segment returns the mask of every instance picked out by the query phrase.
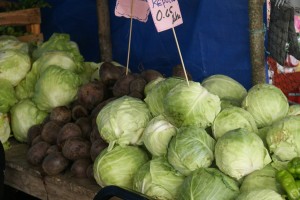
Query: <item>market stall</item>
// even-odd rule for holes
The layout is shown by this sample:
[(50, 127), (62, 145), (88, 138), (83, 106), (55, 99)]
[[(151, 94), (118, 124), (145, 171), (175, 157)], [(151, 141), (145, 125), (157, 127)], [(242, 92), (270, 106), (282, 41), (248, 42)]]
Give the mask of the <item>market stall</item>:
[[(99, 49), (97, 61), (86, 60), (81, 51), (81, 45), (72, 40), (72, 33), (46, 33), (45, 40), (27, 44), (12, 37), (0, 37), (0, 85), (0, 119), (3, 136), (1, 140), (5, 148), (5, 184), (37, 198), (50, 200), (93, 199), (103, 195), (111, 199), (120, 199), (111, 192), (118, 186), (117, 194), (132, 192), (126, 199), (221, 199), (266, 199), (270, 197), (274, 200), (295, 199), (300, 198), (300, 191), (297, 187), (300, 150), (298, 149), (300, 129), (299, 105), (289, 102), (286, 93), (276, 86), (267, 83), (267, 65), (265, 51), (264, 2), (259, 0), (238, 3), (226, 2), (221, 5), (216, 1), (170, 1), (166, 2), (131, 0), (124, 4), (119, 1), (98, 0), (95, 4), (97, 11)], [(165, 17), (173, 22), (158, 25)], [(217, 12), (205, 9), (214, 4)], [(286, 187), (288, 175), (293, 187)], [(31, 21), (35, 26), (42, 21)], [(107, 189), (108, 194), (99, 194)]]

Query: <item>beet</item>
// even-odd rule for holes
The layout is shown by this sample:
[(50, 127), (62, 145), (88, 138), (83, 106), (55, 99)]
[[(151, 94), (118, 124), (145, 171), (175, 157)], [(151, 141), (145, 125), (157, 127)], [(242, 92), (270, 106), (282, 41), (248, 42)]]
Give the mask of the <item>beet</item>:
[(38, 136), (41, 135), (42, 129), (43, 128), (42, 124), (37, 124), (32, 126), (28, 129), (27, 136), (27, 143), (30, 147), (32, 145), (32, 141)]
[(100, 81), (95, 81), (84, 84), (80, 87), (77, 95), (78, 97), (78, 102), (82, 105), (88, 110), (92, 110), (92, 109), (106, 98), (106, 86)]
[(47, 142), (41, 141), (31, 146), (27, 152), (27, 160), (30, 164), (34, 165), (38, 165), (41, 164), (46, 155), (46, 153), (48, 149), (50, 146)]
[(71, 111), (68, 107), (64, 106), (58, 106), (60, 107), (56, 107), (51, 110), (50, 116), (50, 120), (55, 121), (61, 122), (63, 124), (70, 122), (72, 118)]
[(38, 143), (39, 142), (44, 141), (41, 136), (42, 135), (39, 135), (33, 139), (31, 145), (32, 146)]
[[(184, 72), (183, 68), (181, 64), (178, 64), (180, 65), (175, 65), (177, 66), (173, 67), (172, 72), (172, 76), (176, 77), (180, 77), (185, 79), (186, 78)], [(190, 73), (186, 70), (187, 75), (188, 79), (188, 80), (192, 80), (192, 77)]]
[(144, 99), (144, 95), (137, 91), (133, 91), (129, 93), (131, 94), (127, 95), (129, 96), (143, 100)]
[(55, 121), (48, 121), (43, 127), (41, 134), (41, 138), (45, 141), (51, 144), (56, 144), (57, 136), (61, 128), (61, 124), (59, 122)]
[(117, 80), (119, 79), (122, 74), (122, 72), (120, 68), (122, 68), (123, 67), (116, 66), (109, 62), (104, 62), (101, 66), (99, 71), (99, 75), (100, 79), (103, 83), (109, 87), (114, 85)]
[(70, 170), (74, 177), (79, 178), (87, 178), (87, 172), (86, 174), (87, 169), (90, 165), (93, 162), (89, 159), (77, 159), (79, 160), (75, 160), (72, 165)]
[(95, 180), (94, 177), (93, 167), (93, 163), (89, 165), (86, 170), (87, 178), (89, 178), (91, 180)]
[(141, 72), (141, 76), (147, 81), (147, 83), (151, 82), (153, 80), (157, 79), (159, 77), (163, 78), (163, 75), (159, 72), (155, 70), (149, 69), (148, 70), (144, 70), (146, 71)]
[(64, 144), (62, 150), (63, 155), (68, 159), (71, 160), (75, 160), (85, 158), (90, 158), (90, 150), (91, 144), (88, 140), (81, 138), (77, 137), (73, 137), (68, 139), (67, 139)]
[(87, 138), (89, 139), (91, 131), (92, 131), (92, 124), (91, 120), (87, 117), (82, 117), (78, 119), (77, 119), (75, 123), (77, 125), (80, 127), (82, 133), (82, 137)]
[(48, 149), (46, 153), (47, 154), (53, 153), (56, 152), (60, 152), (59, 147), (56, 145), (51, 145)]
[(107, 143), (102, 139), (98, 139), (94, 141), (91, 146), (90, 152), (92, 161), (94, 161), (96, 158), (101, 152), (101, 151), (107, 147), (108, 147), (108, 143)]
[(65, 158), (62, 154), (63, 153), (58, 152), (55, 152), (48, 154), (44, 159), (42, 163), (42, 168), (44, 172), (48, 175), (56, 175), (62, 172), (67, 168), (69, 164), (69, 160)]
[(79, 126), (76, 124), (72, 122), (65, 124), (60, 130), (57, 136), (57, 138), (56, 143), (59, 148), (62, 148), (64, 142), (68, 139), (74, 137), (82, 137), (82, 132)]
[(130, 92), (130, 84), (135, 78), (135, 76), (134, 75), (129, 73), (130, 74), (125, 75), (125, 74), (120, 77), (116, 82), (113, 87), (112, 91), (114, 96), (116, 97), (120, 97), (126, 95), (128, 95)]
[(141, 77), (140, 77), (138, 78), (137, 78), (130, 82), (130, 92), (134, 92), (134, 91), (138, 92), (142, 94), (144, 93), (144, 89), (147, 83), (145, 79)]
[(98, 127), (97, 126), (93, 126), (92, 131), (90, 135), (90, 142), (92, 143), (97, 140), (100, 139), (102, 139), (98, 130)]
[(72, 119), (75, 120), (76, 120), (82, 117), (87, 117), (89, 114), (88, 110), (83, 106), (79, 104), (78, 104), (73, 107), (72, 108)]

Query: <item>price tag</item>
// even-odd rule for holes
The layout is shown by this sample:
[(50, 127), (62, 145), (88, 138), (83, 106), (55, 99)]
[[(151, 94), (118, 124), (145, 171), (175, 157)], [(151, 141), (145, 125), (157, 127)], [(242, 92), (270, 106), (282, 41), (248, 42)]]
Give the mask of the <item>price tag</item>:
[(148, 0), (148, 2), (151, 12), (154, 23), (158, 32), (165, 31), (165, 30), (173, 28), (183, 23), (182, 16), (181, 14), (179, 5), (177, 0)]
[(148, 16), (150, 12), (150, 9), (148, 4), (146, 0), (117, 0), (115, 10), (115, 15), (121, 17), (132, 18), (140, 21), (145, 22), (148, 20)]

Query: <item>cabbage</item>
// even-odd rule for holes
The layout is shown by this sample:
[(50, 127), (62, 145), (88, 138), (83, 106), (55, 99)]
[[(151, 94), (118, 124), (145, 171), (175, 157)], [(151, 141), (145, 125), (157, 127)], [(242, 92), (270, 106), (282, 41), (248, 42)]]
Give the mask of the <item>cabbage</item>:
[(285, 198), (281, 196), (281, 195), (274, 191), (269, 189), (265, 189), (261, 190), (255, 190), (247, 192), (244, 193), (244, 192), (239, 195), (236, 199), (237, 200), (285, 200)]
[(57, 66), (50, 66), (42, 73), (35, 86), (35, 91), (33, 97), (33, 101), (37, 104), (38, 108), (42, 110), (49, 111), (54, 108), (60, 106), (68, 105), (75, 100), (77, 96), (77, 92), (79, 88), (82, 83), (81, 78), (76, 74), (70, 71)]
[(47, 117), (48, 113), (44, 111), (39, 110), (35, 104), (30, 100), (26, 99), (19, 102), (13, 106), (10, 112), (11, 116), (11, 126), (14, 137), (20, 142), (26, 142), (27, 140), (27, 133), (30, 127), (34, 125), (39, 124)]
[(92, 81), (99, 80), (100, 80), (99, 75), (99, 71), (100, 65), (99, 63), (91, 62), (84, 62), (84, 68), (83, 72), (79, 73), (80, 76), (83, 81), (84, 84)]
[(202, 81), (202, 86), (206, 88), (209, 92), (218, 96), (222, 100), (226, 100), (233, 103), (233, 105), (241, 106), (240, 105), (244, 98), (247, 94), (247, 90), (241, 84), (230, 77), (229, 76), (217, 74), (218, 75), (214, 75), (210, 76)]
[(280, 161), (288, 161), (295, 157), (300, 156), (300, 117), (299, 115), (297, 116), (288, 116), (281, 120), (275, 123), (269, 128), (266, 139), (269, 149), (269, 150), (273, 157), (275, 157)]
[(267, 147), (268, 147), (266, 139), (267, 135), (268, 132), (271, 126), (268, 126), (258, 129), (257, 135), (261, 138), (266, 148)]
[[(153, 80), (148, 83), (147, 84), (145, 87), (144, 92), (145, 96), (147, 96), (149, 92), (152, 88), (156, 88), (154, 87), (160, 82), (165, 80), (165, 78), (159, 77)], [(154, 95), (154, 94), (155, 93), (151, 94)]]
[(24, 78), (31, 67), (31, 63), (30, 58), (28, 55), (23, 53), (19, 51), (11, 50), (7, 50), (3, 51), (0, 51), (0, 79), (4, 79), (8, 80), (13, 86), (19, 85), (17, 84)]
[(242, 103), (242, 107), (249, 112), (253, 116), (258, 128), (261, 128), (273, 124), (274, 122), (283, 118), (287, 115), (289, 107), (288, 101), (286, 97), (281, 90), (273, 85), (267, 84), (257, 84), (251, 88)]
[(283, 190), (281, 186), (276, 180), (275, 175), (276, 177), (277, 170), (269, 164), (268, 165), (263, 168), (263, 169), (255, 171), (245, 177), (240, 188), (241, 193), (242, 192), (249, 192), (255, 190), (269, 189), (281, 194), (282, 192), (283, 194)]
[(295, 105), (291, 105), (289, 106), (288, 115), (300, 115), (300, 104), (293, 104)]
[(27, 43), (26, 42), (22, 42), (18, 40), (15, 36), (7, 35), (3, 35), (1, 36), (0, 37), (0, 51), (7, 50), (17, 50), (23, 53), (28, 54), (29, 52), (29, 47)]
[(221, 171), (230, 176), (238, 180), (251, 173), (256, 170), (261, 169), (271, 162), (270, 156), (261, 139), (256, 134), (245, 129), (236, 129), (230, 131), (226, 133), (221, 137), (217, 140), (215, 148), (215, 154), (216, 164)]
[(9, 112), (10, 108), (16, 103), (17, 103), (17, 100), (14, 89), (10, 82), (9, 81), (4, 79), (0, 79), (0, 113), (5, 113)]
[(168, 152), (168, 160), (171, 165), (177, 170), (181, 173), (185, 175), (189, 175), (193, 171), (199, 168), (204, 167), (209, 167), (214, 159), (214, 154), (215, 140), (209, 135), (207, 133), (203, 128), (199, 128), (194, 126), (188, 127), (181, 127), (176, 135), (172, 139), (169, 145)]
[(8, 140), (10, 136), (11, 131), (10, 127), (10, 123), (9, 118), (7, 113), (1, 113), (0, 111), (0, 140), (3, 145), (8, 142)]
[(127, 96), (123, 96), (109, 103), (104, 107), (101, 110), (97, 116), (96, 121), (99, 132), (104, 140), (106, 140), (109, 144), (109, 148), (112, 148), (114, 145), (116, 143), (122, 146), (130, 144), (135, 145), (142, 145), (142, 134), (149, 121), (151, 120), (151, 114), (147, 106), (142, 100), (135, 98)]
[(148, 150), (153, 156), (162, 156), (166, 155), (167, 151), (168, 145), (171, 139), (176, 133), (177, 129), (171, 124), (161, 115), (159, 115), (151, 120), (147, 125), (144, 131), (142, 136), (142, 140), (145, 146)]
[(56, 51), (60, 51), (69, 52), (69, 53), (77, 65), (77, 72), (82, 72), (83, 70), (83, 62), (84, 58), (83, 57), (80, 53), (80, 51), (77, 44), (74, 42), (70, 40), (70, 35), (66, 34), (58, 33), (53, 33), (51, 37), (46, 41), (42, 43), (33, 51), (32, 55), (34, 60), (36, 60), (44, 54), (48, 52)]
[(251, 114), (245, 110), (239, 107), (231, 107), (223, 110), (218, 114), (213, 123), (212, 128), (213, 134), (215, 139), (217, 139), (227, 132), (238, 128), (244, 128), (250, 131), (250, 132), (254, 132), (257, 133), (258, 131), (255, 121)]
[(140, 168), (134, 177), (133, 184), (133, 189), (155, 199), (166, 200), (172, 200), (177, 199), (177, 194), (178, 190), (183, 182), (185, 177), (174, 170), (172, 166), (168, 163), (166, 159), (162, 157), (158, 157), (149, 161)]
[(216, 116), (221, 110), (221, 105), (219, 97), (210, 93), (203, 87), (197, 82), (190, 81), (188, 86), (186, 82), (179, 83), (169, 91), (164, 99), (164, 105), (165, 115), (169, 121), (177, 127), (186, 126), (192, 125), (200, 127), (205, 128), (211, 125)]
[(164, 99), (166, 95), (169, 91), (171, 89), (179, 83), (184, 81), (182, 79), (171, 77), (158, 82), (159, 83), (154, 82), (155, 87), (153, 86), (149, 86), (153, 88), (148, 91), (146, 97), (144, 100), (148, 106), (150, 111), (154, 117), (162, 114), (164, 114)]
[(115, 185), (129, 189), (132, 189), (133, 183), (133, 178), (140, 168), (144, 164), (149, 160), (148, 156), (146, 152), (140, 148), (135, 146), (126, 146), (122, 147), (115, 144), (114, 148), (109, 151), (108, 152), (108, 148), (104, 149), (97, 157), (94, 162), (93, 167), (94, 177), (98, 184), (102, 187), (110, 185)]
[(52, 51), (54, 52), (46, 52), (33, 63), (31, 71), (29, 71), (24, 79), (17, 85), (16, 90), (16, 94), (19, 99), (31, 98), (33, 96), (36, 83), (42, 73), (48, 68), (53, 65), (59, 66), (63, 69), (66, 69), (76, 73), (77, 69), (77, 68), (76, 64), (68, 52), (56, 51)]
[(239, 193), (239, 189), (237, 181), (227, 176), (221, 172), (217, 169), (213, 168), (200, 168), (188, 176), (184, 181), (179, 190), (178, 194), (179, 200), (192, 200), (190, 199), (197, 200), (235, 200), (235, 199)]

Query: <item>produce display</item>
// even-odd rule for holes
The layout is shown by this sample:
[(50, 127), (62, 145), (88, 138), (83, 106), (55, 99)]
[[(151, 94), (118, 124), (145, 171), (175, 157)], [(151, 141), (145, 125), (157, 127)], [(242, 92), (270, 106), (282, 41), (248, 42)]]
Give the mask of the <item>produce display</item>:
[(5, 71), (0, 76), (0, 141), (9, 148), (8, 137), (13, 136), (17, 141), (28, 144), (27, 161), (34, 166), (39, 166), (46, 175), (52, 176), (69, 171), (77, 178), (89, 178), (102, 187), (115, 185), (142, 193), (154, 199), (168, 200), (185, 199), (237, 200), (244, 199), (274, 200), (279, 199), (300, 199), (300, 132), (300, 105), (291, 105), (281, 90), (270, 84), (258, 84), (247, 90), (239, 83), (230, 77), (218, 74), (208, 77), (201, 82), (193, 81), (190, 73), (188, 82), (184, 78), (181, 66), (175, 66), (172, 77), (165, 77), (159, 72), (151, 69), (135, 73), (127, 71), (125, 67), (115, 62), (105, 62), (99, 63), (85, 62), (76, 44), (65, 34), (54, 34), (50, 39), (32, 49), (10, 37), (0, 38), (0, 72)]

